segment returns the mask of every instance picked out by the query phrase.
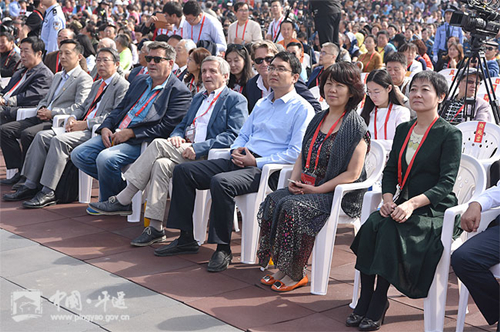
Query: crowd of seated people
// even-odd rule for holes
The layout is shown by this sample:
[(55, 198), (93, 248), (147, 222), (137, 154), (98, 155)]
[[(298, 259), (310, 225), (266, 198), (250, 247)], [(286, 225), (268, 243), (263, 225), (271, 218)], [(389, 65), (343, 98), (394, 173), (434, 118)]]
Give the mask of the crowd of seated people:
[[(57, 32), (50, 44), (59, 50), (48, 53), (44, 39), (38, 36), (20, 37), (16, 30), (0, 31), (1, 76), (11, 78), (0, 90), (0, 145), (7, 169), (17, 171), (13, 177), (0, 180), (0, 184), (11, 186), (12, 191), (3, 195), (3, 201), (19, 201), (25, 209), (41, 209), (59, 203), (58, 184), (78, 186), (78, 182), (64, 181), (66, 167), (75, 167), (99, 182), (99, 197), (84, 208), (89, 215), (131, 215), (133, 197), (146, 189), (147, 202), (143, 215), (150, 223), (130, 244), (139, 247), (160, 243), (153, 253), (159, 257), (198, 253), (200, 245), (195, 236), (193, 215), (197, 190), (210, 190), (211, 200), (207, 242), (217, 246), (206, 268), (210, 273), (227, 270), (233, 259), (231, 244), (236, 197), (257, 192), (265, 164), (293, 164), (290, 180), (284, 188), (277, 188), (279, 172), (273, 173), (268, 182), (273, 192), (265, 197), (255, 221), (260, 227), (258, 257), (260, 266), (266, 268), (272, 260), (276, 271), (267, 271), (259, 282), (278, 292), (291, 291), (308, 283), (307, 264), (317, 236), (329, 218), (336, 186), (366, 180), (365, 161), (372, 139), (382, 144), (388, 155), (381, 181), (383, 200), (380, 210), (373, 212), (354, 238), (351, 248), (356, 256), (356, 269), (361, 272), (361, 297), (345, 324), (366, 331), (380, 329), (389, 306), (387, 292), (390, 284), (410, 298), (426, 298), (443, 250), (440, 238), (444, 211), (458, 203), (453, 190), (460, 164), (462, 142), (460, 130), (454, 125), (471, 120), (495, 124), (495, 110), (478, 92), (486, 77), (498, 77), (498, 43), (494, 37), (485, 43), (487, 69), (473, 64), (457, 78), (457, 95), (447, 95), (450, 82), (439, 71), (456, 69), (464, 57), (467, 38), (458, 27), (449, 28), (450, 7), (442, 8), (443, 24), (435, 31), (425, 25), (341, 20), (338, 39), (325, 41), (323, 35), (304, 43), (300, 10), (285, 16), (281, 0), (272, 0), (262, 29), (250, 5), (241, 1), (223, 13), (203, 11), (204, 2), (167, 2), (160, 10), (164, 15), (132, 15), (137, 8), (127, 8), (130, 16), (111, 15), (108, 1), (103, 0), (95, 14), (77, 10)], [(458, 252), (453, 260), (490, 325), (498, 321), (489, 304), (499, 299), (484, 294), (496, 292), (490, 279), (487, 288), (476, 291), (467, 270), (458, 264), (468, 258)], [(364, 191), (359, 189), (342, 197), (342, 211), (349, 217), (360, 217)], [(478, 208), (473, 204), (459, 230), (474, 231)], [(229, 149), (230, 159), (207, 159), (211, 149)], [(180, 230), (179, 237), (167, 244), (164, 228)], [(19, 108), (35, 108), (35, 113), (18, 121)], [(499, 160), (491, 168), (491, 185), (498, 182)], [(479, 202), (485, 208), (499, 206), (495, 195), (492, 203)], [(54, 127), (53, 118), (63, 116), (63, 127)]]

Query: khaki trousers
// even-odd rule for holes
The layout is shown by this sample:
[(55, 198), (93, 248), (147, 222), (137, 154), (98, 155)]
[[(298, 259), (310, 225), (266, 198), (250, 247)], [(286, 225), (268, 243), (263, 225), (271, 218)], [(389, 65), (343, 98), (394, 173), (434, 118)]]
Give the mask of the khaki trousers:
[(160, 138), (152, 141), (145, 151), (131, 166), (124, 175), (125, 179), (141, 190), (145, 189), (148, 183), (150, 184), (147, 194), (147, 203), (144, 217), (163, 221), (165, 212), (170, 180), (175, 166), (181, 163), (191, 161), (182, 157), (183, 151), (192, 145), (189, 143), (183, 143), (179, 149), (165, 139)]

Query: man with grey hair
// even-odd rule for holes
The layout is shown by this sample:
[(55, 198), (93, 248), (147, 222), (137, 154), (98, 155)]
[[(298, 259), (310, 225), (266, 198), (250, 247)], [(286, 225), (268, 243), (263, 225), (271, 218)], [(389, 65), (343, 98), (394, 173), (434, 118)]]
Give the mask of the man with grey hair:
[(339, 53), (339, 48), (336, 44), (329, 42), (322, 44), (322, 47), (318, 63), (319, 65), (315, 68), (311, 74), (307, 83), (308, 90), (314, 87), (320, 85), (320, 79), (321, 75), (325, 69), (334, 64)]
[[(106, 118), (96, 132), (101, 135), (89, 140), (72, 151), (71, 158), (76, 167), (100, 181), (100, 201), (107, 201), (110, 197), (120, 192), (125, 186), (121, 172), (122, 167), (134, 162), (140, 155), (142, 142), (150, 142), (159, 137), (169, 137), (173, 130), (183, 118), (191, 102), (191, 94), (184, 84), (171, 75), (171, 71), (175, 58), (175, 50), (165, 42), (154, 42), (149, 45), (150, 51), (145, 57), (148, 68), (148, 75), (141, 75), (134, 80), (122, 101)], [(91, 215), (94, 211), (87, 209)]]
[[(148, 70), (147, 69), (147, 63), (145, 59), (145, 56), (149, 54), (149, 45), (153, 42), (149, 41), (145, 41), (143, 44), (141, 49), (139, 53), (139, 63), (128, 75), (127, 79), (130, 83), (131, 82), (139, 75), (147, 74)], [(177, 59), (177, 54), (176, 57)]]
[(174, 130), (168, 139), (155, 139), (124, 175), (128, 182), (127, 187), (116, 196), (111, 197), (107, 202), (90, 203), (90, 208), (103, 214), (116, 214), (125, 215), (131, 213), (131, 198), (140, 190), (144, 190), (149, 182), (148, 201), (145, 212), (145, 217), (150, 219), (150, 226), (145, 229), (142, 234), (130, 243), (135, 246), (146, 246), (163, 240), (165, 235), (162, 224), (164, 217), (168, 190), (174, 167), (178, 164), (194, 160), (206, 159), (211, 148), (227, 148), (232, 144), (244, 122), (248, 116), (247, 101), (243, 95), (233, 91), (226, 86), (230, 70), (229, 64), (221, 57), (209, 56), (202, 61), (201, 72), (202, 78), (206, 91), (198, 93), (195, 97), (186, 115), (182, 121)]
[(187, 72), (187, 60), (189, 56), (189, 51), (196, 48), (196, 44), (190, 39), (183, 39), (175, 46), (176, 54), (176, 63), (179, 68), (173, 72), (179, 80), (182, 81)]

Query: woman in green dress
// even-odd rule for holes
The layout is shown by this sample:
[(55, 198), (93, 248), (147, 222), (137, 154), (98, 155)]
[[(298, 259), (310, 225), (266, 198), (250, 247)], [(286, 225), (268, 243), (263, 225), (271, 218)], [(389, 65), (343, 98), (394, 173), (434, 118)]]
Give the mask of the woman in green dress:
[(358, 326), (361, 331), (379, 330), (389, 305), (387, 297), (388, 288), (392, 284), (401, 292), (411, 298), (424, 298), (428, 294), (443, 248), (440, 238), (445, 210), (457, 204), (456, 196), (452, 192), (460, 164), (461, 152), (461, 132), (456, 128), (438, 116), (438, 107), (445, 97), (447, 90), (446, 79), (441, 75), (431, 71), (423, 71), (414, 76), (410, 85), (410, 107), (417, 113), (417, 119), (400, 124), (397, 128), (388, 162), (384, 170), (382, 182), (383, 204), (379, 211), (374, 212), (362, 226), (350, 247), (357, 256), (355, 268), (361, 272), (361, 293), (357, 306), (346, 322), (346, 326)]

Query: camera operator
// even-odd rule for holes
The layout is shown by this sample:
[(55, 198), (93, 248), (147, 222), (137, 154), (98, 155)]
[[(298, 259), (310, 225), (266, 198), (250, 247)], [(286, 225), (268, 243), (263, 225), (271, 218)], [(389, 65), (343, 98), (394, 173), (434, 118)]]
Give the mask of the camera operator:
[[(456, 97), (451, 96), (450, 100), (441, 116), (451, 124), (455, 125), (465, 121), (465, 111), (466, 107), (465, 102), (465, 98), (474, 98), (476, 90), (478, 87), (483, 75), (474, 68), (469, 68), (468, 76), (465, 71), (459, 78), (458, 89), (458, 93)], [(482, 98), (476, 98), (474, 104), (475, 106), (472, 121), (478, 121), (495, 122), (490, 104)]]

